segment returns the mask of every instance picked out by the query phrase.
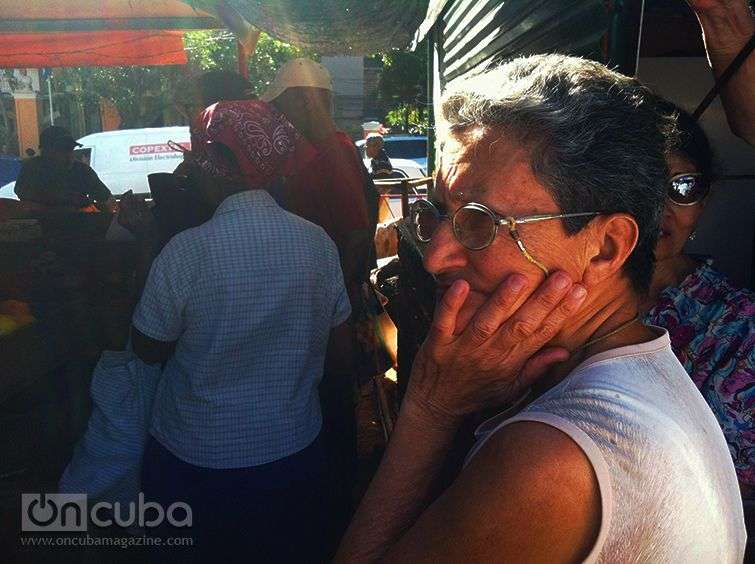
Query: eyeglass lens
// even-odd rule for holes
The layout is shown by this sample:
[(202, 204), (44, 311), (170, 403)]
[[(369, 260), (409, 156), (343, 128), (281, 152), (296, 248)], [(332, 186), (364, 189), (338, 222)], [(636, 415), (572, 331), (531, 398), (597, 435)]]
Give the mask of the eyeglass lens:
[(462, 245), (471, 250), (476, 250), (485, 248), (491, 243), (495, 236), (496, 232), (496, 225), (495, 220), (491, 215), (480, 209), (469, 207), (462, 207), (455, 214), (453, 220), (453, 228), (456, 237)]
[[(462, 245), (471, 250), (477, 250), (487, 247), (495, 237), (496, 231), (495, 219), (488, 213), (481, 209), (462, 207), (454, 215), (452, 224), (455, 236)], [(424, 242), (429, 242), (442, 221), (440, 212), (436, 207), (424, 200), (415, 204), (412, 214), (412, 220), (415, 226), (418, 239)]]
[(683, 204), (689, 204), (697, 202), (704, 197), (707, 191), (701, 176), (689, 174), (691, 175), (681, 175), (672, 179), (669, 183), (668, 192), (669, 197), (675, 202)]
[(429, 242), (441, 221), (439, 211), (430, 204), (424, 201), (418, 201), (413, 210), (412, 216), (412, 220), (416, 228), (416, 233), (419, 240), (425, 242)]
[[(454, 236), (465, 247), (470, 250), (481, 250), (490, 245), (497, 233), (497, 221), (495, 217), (481, 208), (477, 208), (473, 205), (461, 207), (454, 215), (452, 222)], [(438, 227), (443, 217), (438, 209), (432, 204), (424, 200), (419, 200), (412, 206), (411, 219), (415, 227), (417, 238), (421, 241), (426, 243), (430, 241), (434, 232)], [(546, 266), (531, 255), (526, 248), (518, 233), (514, 224), (509, 224), (509, 234), (526, 259), (542, 270), (547, 277), (549, 271)]]

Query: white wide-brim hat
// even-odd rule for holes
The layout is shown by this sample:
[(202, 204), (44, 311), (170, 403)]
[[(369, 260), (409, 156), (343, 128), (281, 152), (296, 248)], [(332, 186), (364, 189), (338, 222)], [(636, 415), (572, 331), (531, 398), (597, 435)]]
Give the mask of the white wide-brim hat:
[(270, 102), (282, 94), (286, 89), (294, 87), (305, 87), (320, 88), (333, 91), (332, 81), (329, 71), (322, 65), (312, 60), (305, 58), (296, 58), (287, 62), (280, 68), (272, 82), (264, 93), (259, 98), (266, 102)]

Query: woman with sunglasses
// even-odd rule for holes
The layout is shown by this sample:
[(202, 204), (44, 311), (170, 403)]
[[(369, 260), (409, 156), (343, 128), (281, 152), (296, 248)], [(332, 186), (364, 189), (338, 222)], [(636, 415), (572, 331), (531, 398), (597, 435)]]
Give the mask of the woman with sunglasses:
[(680, 138), (678, 148), (667, 157), (670, 177), (667, 185), (668, 197), (661, 223), (661, 233), (655, 251), (656, 263), (648, 298), (643, 305), (646, 323), (663, 327), (669, 331), (673, 350), (712, 409), (721, 426), (733, 457), (744, 499), (755, 497), (755, 431), (752, 420), (752, 412), (755, 406), (755, 295), (749, 290), (735, 287), (724, 275), (713, 268), (711, 260), (686, 254), (684, 250), (685, 243), (691, 238), (705, 207), (713, 176), (713, 158), (708, 139), (700, 124), (686, 112), (665, 101), (660, 104), (665, 113), (677, 115)]

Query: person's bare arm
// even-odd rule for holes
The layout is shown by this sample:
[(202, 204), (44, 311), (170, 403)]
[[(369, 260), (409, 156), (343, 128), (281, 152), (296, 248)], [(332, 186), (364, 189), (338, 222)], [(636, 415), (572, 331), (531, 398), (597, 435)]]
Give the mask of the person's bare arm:
[(389, 443), (378, 470), (361, 502), (357, 511), (338, 550), (334, 563), (373, 562), (380, 560), (392, 547), (406, 530), (413, 525), (430, 502), (428, 498), (436, 483), (440, 469), (458, 428), (459, 421), (427, 420), (423, 415), (422, 410), (405, 400)]
[(186, 305), (192, 286), (192, 277), (184, 270), (187, 266), (186, 255), (175, 255), (173, 247), (167, 246), (152, 262), (148, 275), (132, 318), (131, 331), (132, 348), (136, 355), (147, 364), (164, 364), (173, 356), (181, 336), (186, 328), (186, 321), (184, 315)]
[[(389, 554), (400, 557), (394, 548), (407, 531), (416, 525), (433, 528), (436, 517), (425, 515), (444, 457), (465, 415), (515, 399), (553, 363), (565, 360), (569, 353), (561, 349), (541, 349), (557, 332), (585, 298), (582, 286), (557, 288), (556, 277), (565, 277), (565, 273), (555, 273), (534, 291), (527, 288), (527, 279), (519, 275), (510, 276), (478, 311), (474, 318), (459, 335), (455, 334), (457, 315), (468, 294), (469, 286), (463, 281), (456, 281), (440, 300), (428, 338), (415, 359), (409, 386), (395, 430), (379, 468), (348, 530), (337, 555), (336, 562), (373, 562)], [(407, 536), (409, 546), (421, 553), (422, 534)], [(453, 519), (457, 517), (441, 512), (442, 519)], [(461, 537), (448, 542), (464, 542)]]
[(422, 515), (415, 525), (407, 531), (385, 556), (384, 561), (413, 563), (420, 562), (582, 562), (589, 553), (597, 538), (601, 521), (601, 498), (598, 482), (589, 459), (575, 442), (565, 434), (550, 426), (535, 422), (518, 422), (504, 428), (493, 435), (449, 488)]
[[(755, 21), (745, 0), (688, 0), (700, 23), (709, 60), (715, 77), (719, 78), (733, 60), (755, 33)], [(729, 125), (733, 133), (749, 143), (755, 146), (755, 51), (744, 62), (722, 90), (721, 97)]]

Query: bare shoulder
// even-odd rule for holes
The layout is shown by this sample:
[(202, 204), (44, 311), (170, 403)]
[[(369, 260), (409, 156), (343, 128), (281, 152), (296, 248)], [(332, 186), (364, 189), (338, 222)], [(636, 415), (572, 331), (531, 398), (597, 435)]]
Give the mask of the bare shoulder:
[[(506, 426), (494, 433), (480, 450), (471, 460), (466, 469), (471, 473), (481, 472), (488, 473), (493, 468), (501, 469), (500, 464), (506, 462), (503, 474), (515, 478), (523, 471), (525, 478), (531, 478), (536, 470), (540, 477), (550, 477), (557, 467), (560, 475), (567, 467), (581, 475), (585, 473), (589, 476), (593, 473), (591, 463), (580, 446), (567, 434), (554, 426), (535, 421), (520, 421)], [(512, 458), (512, 453), (517, 453), (516, 457)]]
[[(505, 427), (494, 434), (473, 458), (449, 489), (426, 511), (392, 553), (398, 555), (400, 547), (411, 550), (421, 537), (435, 539), (434, 557), (442, 561), (456, 561), (460, 558), (484, 561), (501, 560), (521, 562), (574, 562), (583, 560), (595, 544), (601, 524), (601, 501), (598, 481), (589, 459), (578, 445), (566, 434), (551, 426), (536, 422), (517, 422)], [(430, 545), (426, 541), (421, 543), (422, 551), (427, 551)], [(413, 554), (423, 560), (421, 551)]]

